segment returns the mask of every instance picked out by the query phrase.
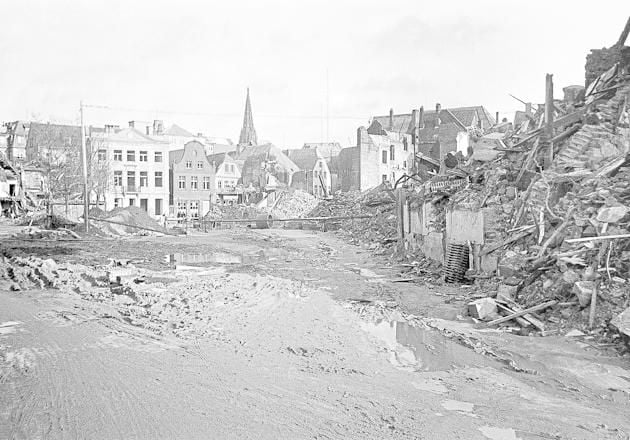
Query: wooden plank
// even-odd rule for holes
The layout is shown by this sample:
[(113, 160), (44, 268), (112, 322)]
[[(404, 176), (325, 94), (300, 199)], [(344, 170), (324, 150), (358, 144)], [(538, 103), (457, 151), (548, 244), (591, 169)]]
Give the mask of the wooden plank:
[(538, 311), (543, 310), (554, 305), (559, 302), (555, 300), (551, 300), (541, 304), (531, 307), (501, 318), (488, 322), (487, 326), (497, 325), (501, 323), (506, 322), (515, 318), (519, 317)]
[[(545, 330), (544, 323), (532, 315), (528, 313), (529, 314), (523, 315), (523, 318), (540, 330), (544, 332)], [(499, 294), (498, 297), (499, 300), (502, 300), (509, 304), (512, 309), (516, 312), (522, 311), (523, 310), (515, 301), (510, 298), (506, 297), (503, 295)]]
[(481, 252), (480, 256), (484, 256), (501, 248), (506, 245), (518, 240), (532, 233), (533, 229), (529, 229), (531, 230), (524, 231), (509, 238), (498, 244), (489, 247), (485, 249)]

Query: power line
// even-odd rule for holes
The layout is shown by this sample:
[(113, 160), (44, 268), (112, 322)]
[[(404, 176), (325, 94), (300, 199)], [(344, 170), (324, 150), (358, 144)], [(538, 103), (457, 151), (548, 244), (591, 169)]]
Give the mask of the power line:
[[(172, 115), (202, 116), (207, 117), (241, 117), (241, 113), (217, 113), (195, 112), (178, 111), (174, 110), (152, 109), (144, 109), (91, 104), (84, 104), (84, 108), (103, 109), (113, 111), (120, 111), (142, 113), (167, 114)], [(326, 119), (326, 116), (322, 115), (299, 115), (275, 114), (257, 113), (256, 118), (278, 118), (301, 119)], [(359, 120), (363, 120), (368, 119), (364, 116), (338, 115), (334, 116), (328, 116), (329, 118), (336, 119)]]

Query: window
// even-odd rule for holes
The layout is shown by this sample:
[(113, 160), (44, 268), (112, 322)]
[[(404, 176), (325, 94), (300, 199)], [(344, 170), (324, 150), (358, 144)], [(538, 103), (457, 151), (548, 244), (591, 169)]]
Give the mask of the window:
[(107, 154), (106, 150), (102, 149), (99, 149), (97, 154), (98, 156), (98, 160), (99, 162), (103, 162), (106, 161), (107, 155)]
[(382, 175), (382, 182), (385, 183), (387, 182), (387, 175), (383, 174), (385, 175)]
[(131, 198), (129, 200), (129, 206), (135, 206), (135, 199)]
[(394, 145), (390, 145), (390, 159), (392, 162), (395, 158), (395, 149)]
[(233, 173), (235, 172), (235, 166), (236, 165), (232, 164), (230, 165), (229, 166), (230, 172)]
[(403, 140), (403, 149), (404, 151), (408, 151), (408, 144), (407, 137), (404, 137)]
[(187, 212), (187, 202), (185, 201), (178, 201), (177, 204), (177, 217), (185, 217)]
[(139, 181), (140, 187), (147, 187), (148, 185), (148, 172), (144, 171), (141, 171), (140, 174), (140, 183)]
[(197, 161), (197, 168), (199, 169), (203, 169), (204, 167), (204, 166), (203, 162), (199, 161), (198, 163)]
[(147, 162), (148, 160), (148, 155), (147, 151), (140, 151), (139, 154), (139, 161), (142, 162)]
[(186, 187), (186, 180), (185, 176), (179, 176), (178, 179), (178, 188), (181, 189), (185, 189)]
[(133, 150), (128, 150), (127, 153), (127, 161), (130, 162), (134, 162), (135, 160), (135, 151)]
[(114, 186), (118, 186), (119, 187), (123, 185), (123, 180), (122, 171), (114, 171)]
[(161, 171), (156, 171), (155, 174), (155, 187), (162, 187), (163, 185), (163, 175)]
[(122, 161), (122, 150), (114, 150), (113, 160), (116, 161)]
[(155, 215), (161, 215), (162, 213), (162, 199), (155, 199)]
[(192, 169), (192, 161), (186, 161), (186, 168), (188, 169)]
[(148, 199), (144, 198), (145, 199), (140, 199), (140, 205), (141, 209), (142, 209), (146, 212), (148, 212)]
[(209, 190), (210, 188), (210, 177), (203, 177), (203, 190)]
[(116, 208), (118, 207), (122, 207), (123, 199), (119, 198), (115, 198), (114, 201), (114, 207)]
[(219, 181), (217, 181), (217, 186), (219, 189), (222, 188), (222, 183), (219, 179)]
[(198, 218), (199, 216), (199, 202), (197, 201), (189, 201), (189, 206), (190, 216), (193, 218)]
[(383, 150), (382, 153), (382, 163), (385, 164), (387, 163), (387, 158), (388, 154), (386, 150)]
[(154, 161), (157, 162), (162, 162), (162, 152), (155, 152)]
[(197, 190), (198, 188), (198, 177), (196, 176), (191, 176), (190, 188), (193, 190)]
[(135, 171), (128, 171), (127, 174), (127, 185), (130, 191), (131, 190), (135, 190)]
[(406, 169), (407, 167), (407, 161), (403, 161), (403, 168)]

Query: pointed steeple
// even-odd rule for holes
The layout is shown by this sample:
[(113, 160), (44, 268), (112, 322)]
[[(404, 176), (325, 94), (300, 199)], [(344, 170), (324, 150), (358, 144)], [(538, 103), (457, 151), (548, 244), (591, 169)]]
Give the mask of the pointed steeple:
[(257, 137), (254, 125), (249, 92), (249, 88), (247, 88), (247, 95), (244, 116), (243, 125), (240, 134), (239, 141), (239, 145), (257, 145)]

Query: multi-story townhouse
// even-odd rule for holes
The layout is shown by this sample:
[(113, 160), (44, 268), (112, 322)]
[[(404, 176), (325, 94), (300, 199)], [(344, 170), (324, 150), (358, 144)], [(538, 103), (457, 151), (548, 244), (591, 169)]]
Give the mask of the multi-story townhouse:
[(183, 149), (171, 151), (169, 155), (170, 195), (170, 214), (179, 217), (196, 218), (203, 217), (209, 211), (215, 188), (215, 167), (207, 158), (203, 144), (197, 141), (190, 141), (185, 144)]
[(157, 217), (165, 213), (169, 199), (169, 143), (155, 138), (143, 133), (135, 128), (132, 121), (129, 127), (122, 129), (109, 125), (105, 126), (105, 130), (93, 130), (90, 134), (90, 145), (97, 150), (97, 161), (105, 163), (109, 180), (104, 196), (105, 202), (105, 209), (109, 210), (118, 207), (138, 206), (146, 211), (151, 215)]
[(215, 202), (232, 204), (242, 202), (243, 190), (242, 185), (238, 185), (241, 178), (241, 172), (237, 163), (228, 153), (220, 153), (219, 154), (209, 155), (208, 159), (213, 165), (216, 173), (215, 178)]

